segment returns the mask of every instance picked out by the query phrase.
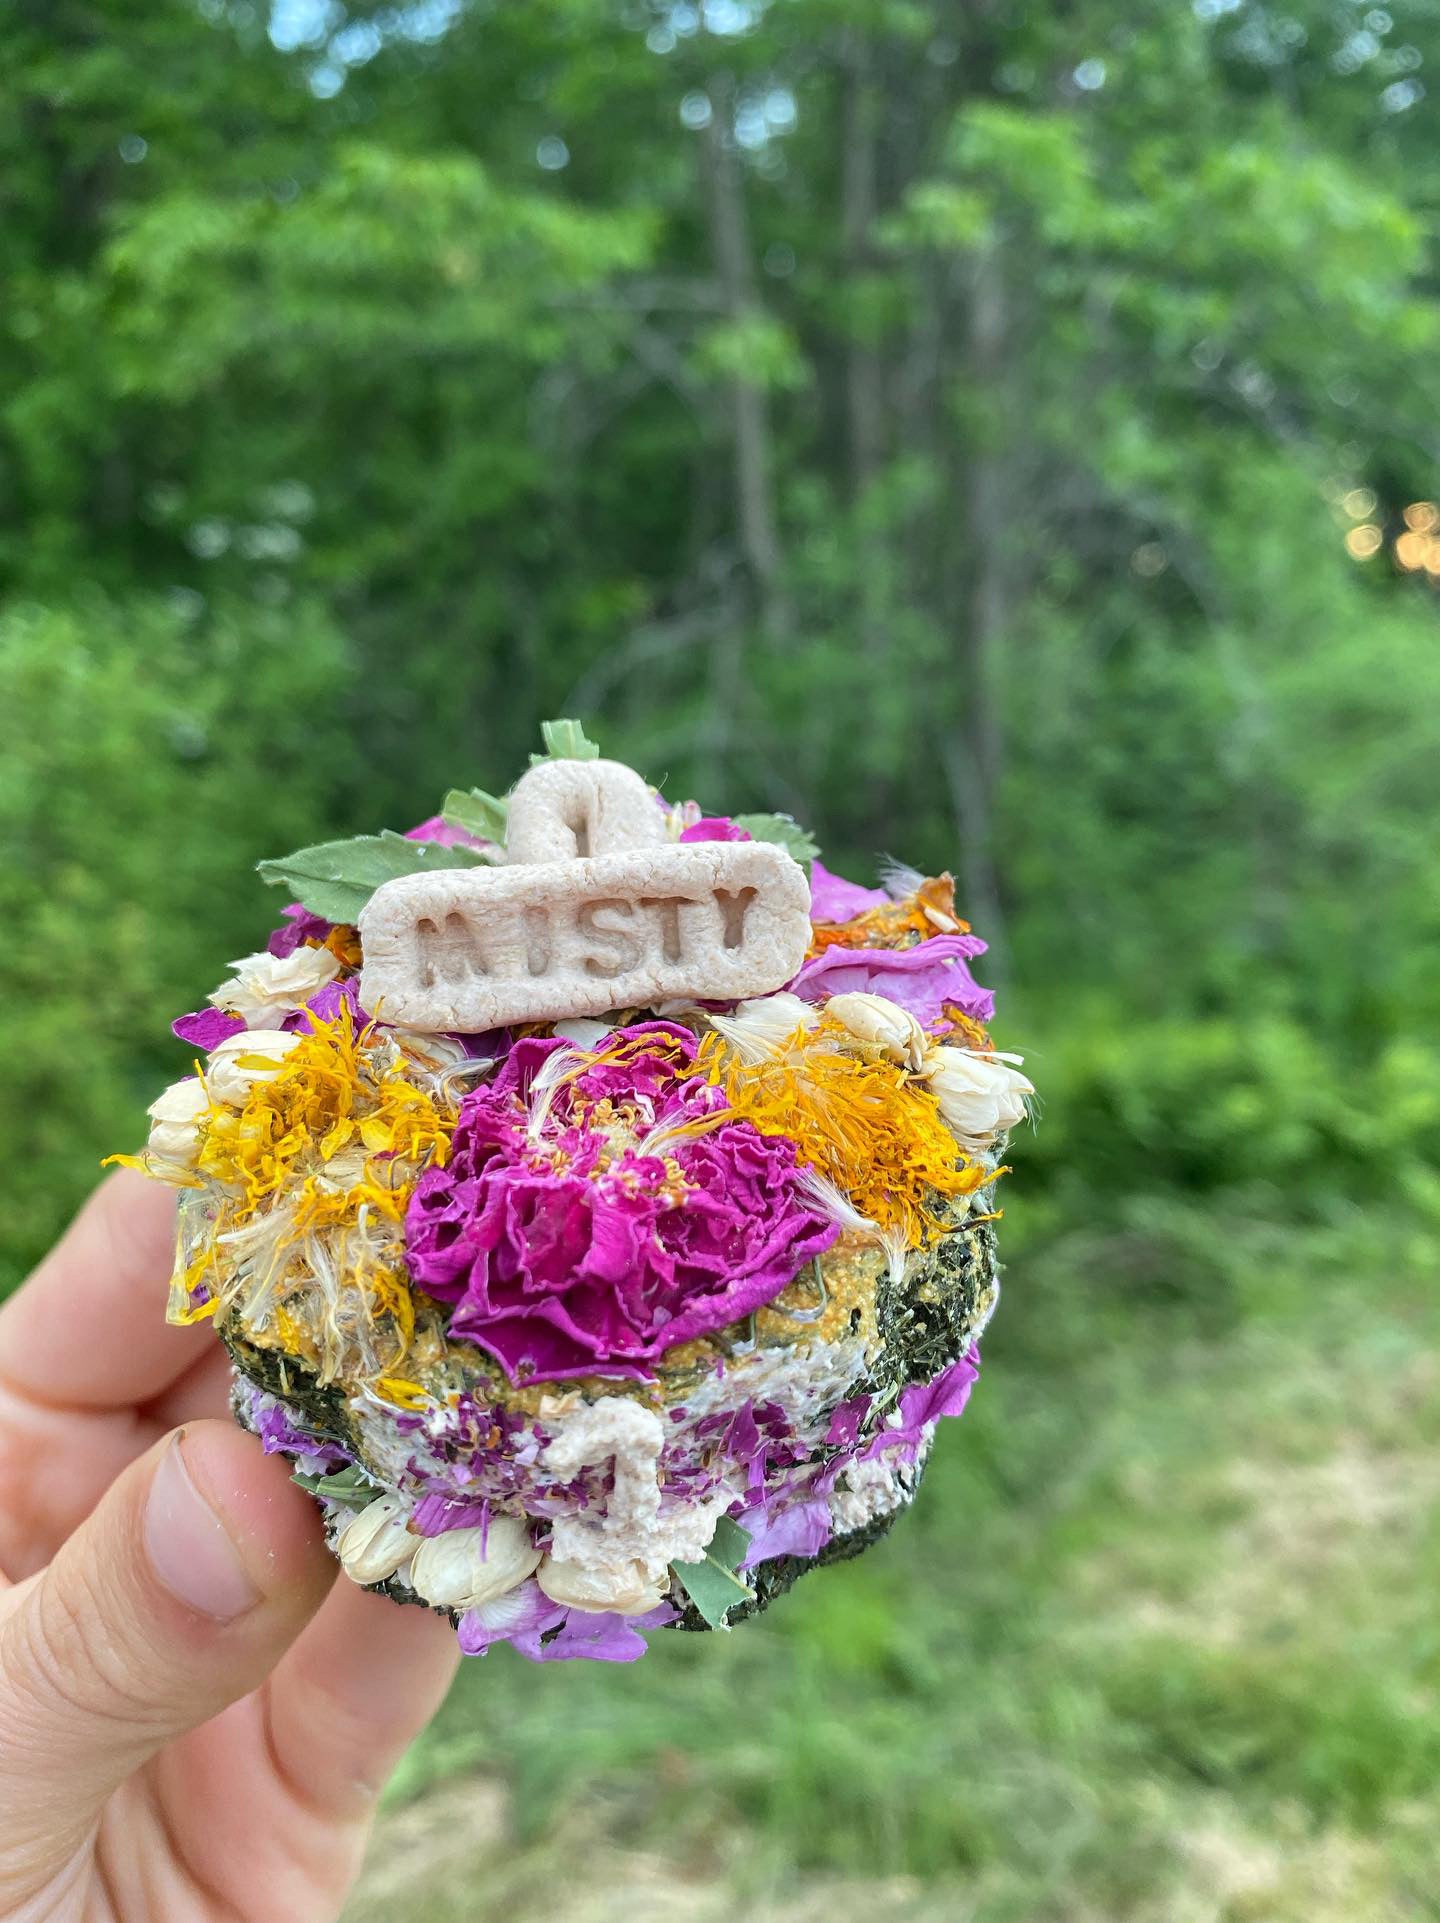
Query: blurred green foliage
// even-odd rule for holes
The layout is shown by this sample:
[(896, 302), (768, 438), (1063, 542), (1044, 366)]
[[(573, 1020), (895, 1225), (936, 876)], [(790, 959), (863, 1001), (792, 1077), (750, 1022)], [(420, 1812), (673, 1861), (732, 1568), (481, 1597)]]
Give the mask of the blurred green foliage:
[(5, 908), (12, 935), (3, 960), (4, 1149), (26, 1173), (12, 1201), (5, 1253), (8, 1275), (52, 1238), (70, 1204), (94, 1182), (102, 1138), (121, 1146), (135, 1139), (147, 1089), (172, 1078), (184, 1054), (167, 1034), (162, 1006), (194, 1002), (197, 966), (210, 973), (255, 945), (256, 903), (249, 888), (235, 889), (258, 840), (285, 841), (296, 816), (322, 808), (335, 774), (354, 753), (334, 704), (345, 699), (346, 652), (322, 606), (306, 600), (279, 611), (217, 601), (207, 609), (201, 633), (187, 605), (151, 593), (116, 597), (88, 585), (52, 605), (16, 598), (0, 615), (0, 817), (5, 823)]
[[(1435, 1759), (1412, 1725), (1410, 1646), (1373, 1697), (1326, 1666), (1363, 1613), (1357, 1575), (1328, 1634), (1275, 1672), (1180, 1639), (1115, 1646), (1087, 1571), (1179, 1593), (1221, 1500), (1218, 1341), (1273, 1417), (1278, 1452), (1327, 1363), (1308, 1317), (1349, 1328), (1355, 1275), (1403, 1272), (1439, 1214), (1440, 642), (1424, 504), (1435, 496), (1440, 364), (1433, 236), (1440, 177), (1423, 98), (1440, 19), (1424, 0), (1193, 0), (995, 8), (889, 0), (400, 0), (16, 1), (0, 24), (0, 815), (8, 937), (0, 961), (1, 1145), (16, 1183), (0, 1288), (21, 1274), (184, 1056), (166, 1031), (275, 920), (252, 863), (330, 834), (410, 825), (454, 787), (501, 790), (524, 764), (542, 715), (571, 714), (678, 798), (794, 813), (857, 878), (883, 853), (956, 873), (1001, 993), (1000, 1036), (1028, 1050), (1046, 1114), (1013, 1154), (1010, 1290), (976, 1424), (905, 1550), (815, 1583), (812, 1605), (716, 1648), (666, 1648), (618, 1736), (613, 1679), (565, 1676), (565, 1755), (517, 1708), (510, 1766), (567, 1785), (591, 1754), (574, 1706), (594, 1702), (594, 1767), (703, 1750), (706, 1792), (831, 1863), (985, 1868), (1018, 1847), (1042, 1884), (1123, 1835), (1137, 1889), (1173, 1807), (1144, 1800), (1145, 1769), (1369, 1817), (1386, 1781), (1414, 1790)], [(719, 1737), (732, 1686), (767, 1702), (773, 1662), (797, 1699), (845, 1677), (850, 1731)], [(1191, 1508), (1147, 1562), (1168, 1492), (1130, 1493), (1130, 1532), (1105, 1520), (1117, 1479), (1148, 1451)], [(937, 1647), (939, 1598), (965, 1586), (959, 1642)], [(970, 1728), (924, 1722), (920, 1706), (960, 1696)], [(507, 1705), (537, 1686), (492, 1660)], [(980, 1505), (979, 1571), (955, 1529)], [(1093, 1399), (1111, 1412), (1088, 1455)]]
[[(504, 787), (546, 713), (582, 712), (611, 749), (709, 806), (789, 809), (861, 872), (883, 851), (956, 872), (1001, 986), (1025, 988), (1006, 1038), (1054, 1044), (1040, 1071), (1055, 1119), (1029, 1178), (1059, 1183), (1084, 1160), (1090, 1194), (1252, 1180), (1311, 1195), (1348, 1178), (1429, 1194), (1436, 1136), (1404, 1037), (1434, 1030), (1440, 903), (1430, 842), (1440, 789), (1440, 656), (1429, 573), (1391, 560), (1402, 508), (1433, 491), (1438, 317), (1427, 265), (1434, 165), (1410, 98), (1437, 34), (1427, 10), (1396, 8), (1383, 35), (1345, 9), (1087, 4), (1004, 20), (875, 0), (688, 8), (534, 0), (523, 8), (162, 0), (137, 19), (110, 0), (60, 0), (5, 15), (0, 123), (0, 511), (5, 757), (0, 799), (12, 924), (1, 1016), (14, 1089), (2, 1143), (30, 1172), (8, 1273), (34, 1254), (168, 1066), (164, 1030), (273, 919), (249, 865), (328, 832), (415, 821), (452, 785)], [(1353, 521), (1376, 528), (1381, 551), (1357, 561), (1342, 538)]]

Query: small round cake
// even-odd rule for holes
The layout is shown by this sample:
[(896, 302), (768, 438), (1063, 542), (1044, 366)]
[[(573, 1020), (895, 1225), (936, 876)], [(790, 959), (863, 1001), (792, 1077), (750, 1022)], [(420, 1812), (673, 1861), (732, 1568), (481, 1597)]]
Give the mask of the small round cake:
[(533, 1660), (636, 1658), (652, 1629), (723, 1629), (763, 1607), (810, 1567), (855, 1554), (881, 1535), (915, 1494), (938, 1422), (963, 1410), (979, 1368), (978, 1339), (996, 1299), (995, 1192), (1006, 1134), (1024, 1115), (1031, 1085), (986, 1033), (993, 999), (969, 971), (984, 945), (956, 913), (951, 878), (893, 870), (873, 889), (839, 879), (787, 816), (706, 816), (695, 803), (673, 804), (562, 721), (507, 796), (456, 790), (420, 828), (310, 847), (260, 869), (292, 896), (280, 928), (174, 1030), (197, 1054), (193, 1072), (158, 1098), (139, 1166), (182, 1191), (170, 1319), (210, 1319), (234, 1362), (234, 1412), (316, 1497), (340, 1568), (351, 1581), (449, 1614), (467, 1654), (507, 1641)]

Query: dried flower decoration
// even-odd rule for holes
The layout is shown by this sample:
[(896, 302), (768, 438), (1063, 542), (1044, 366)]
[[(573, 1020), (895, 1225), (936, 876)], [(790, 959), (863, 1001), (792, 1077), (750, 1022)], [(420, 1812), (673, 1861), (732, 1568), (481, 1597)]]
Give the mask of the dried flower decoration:
[(899, 1064), (879, 1056), (869, 1060), (843, 1022), (825, 1012), (811, 1029), (798, 1029), (791, 1049), (757, 1062), (745, 1062), (731, 1051), (722, 1035), (703, 1039), (697, 1064), (710, 1082), (723, 1090), (729, 1114), (751, 1122), (762, 1132), (793, 1140), (798, 1160), (840, 1191), (864, 1220), (899, 1234), (906, 1248), (919, 1248), (947, 1225), (941, 1202), (975, 1192), (993, 1178), (993, 1171), (970, 1159), (947, 1126), (935, 1096)]
[[(182, 1191), (170, 1317), (212, 1321), (235, 1363), (234, 1411), (317, 1500), (347, 1578), (450, 1614), (466, 1654), (506, 1642), (529, 1659), (633, 1661), (654, 1629), (722, 1627), (764, 1606), (804, 1569), (853, 1552), (883, 1532), (914, 1496), (937, 1425), (963, 1409), (979, 1368), (976, 1339), (995, 1300), (993, 1191), (1002, 1141), (1025, 1114), (1032, 1086), (985, 1032), (993, 1001), (968, 970), (984, 946), (956, 913), (951, 879), (891, 869), (882, 888), (862, 888), (825, 869), (808, 834), (785, 815), (713, 815), (694, 802), (669, 803), (599, 753), (577, 722), (546, 724), (544, 769), (508, 796), (457, 788), (420, 828), (307, 847), (261, 870), (294, 896), (263, 949), (236, 962), (205, 1008), (176, 1022), (193, 1066), (151, 1105), (149, 1142), (132, 1162)], [(464, 971), (493, 969), (515, 983), (484, 1034), (451, 1020), (400, 1027), (383, 985), (398, 981), (416, 1009), (457, 1009)], [(550, 969), (560, 938), (578, 995), (527, 1001), (526, 978)], [(624, 977), (627, 1005), (607, 1008), (604, 984)]]

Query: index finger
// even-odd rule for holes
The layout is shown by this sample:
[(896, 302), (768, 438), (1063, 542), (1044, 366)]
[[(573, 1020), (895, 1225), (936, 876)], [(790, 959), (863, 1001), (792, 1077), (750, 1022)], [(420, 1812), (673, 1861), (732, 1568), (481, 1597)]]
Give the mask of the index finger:
[(127, 1407), (161, 1394), (196, 1361), (212, 1338), (203, 1327), (172, 1327), (164, 1321), (168, 1284), (173, 1262), (176, 1202), (173, 1192), (137, 1173), (123, 1169), (108, 1177), (92, 1194), (62, 1238), (18, 1292), (0, 1308), (0, 1380), (33, 1400), (52, 1405), (97, 1409)]

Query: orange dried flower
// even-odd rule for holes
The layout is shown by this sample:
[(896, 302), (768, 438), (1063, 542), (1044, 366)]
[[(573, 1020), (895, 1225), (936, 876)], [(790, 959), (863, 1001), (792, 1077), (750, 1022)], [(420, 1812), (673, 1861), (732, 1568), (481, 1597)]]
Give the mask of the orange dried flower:
[(343, 967), (349, 970), (359, 970), (363, 960), (362, 946), (358, 929), (349, 924), (340, 923), (332, 927), (323, 944), (339, 960)]
[(937, 1036), (952, 1040), (958, 1037), (961, 1045), (982, 1053), (991, 1053), (994, 1046), (990, 1035), (985, 1027), (952, 1002), (944, 1002), (942, 1006), (943, 1026), (938, 1025), (932, 1032)]
[(923, 881), (915, 891), (903, 899), (868, 909), (845, 923), (815, 923), (808, 955), (812, 958), (833, 947), (862, 948), (906, 948), (937, 934), (970, 933), (970, 925), (955, 914), (954, 879), (948, 873)]

